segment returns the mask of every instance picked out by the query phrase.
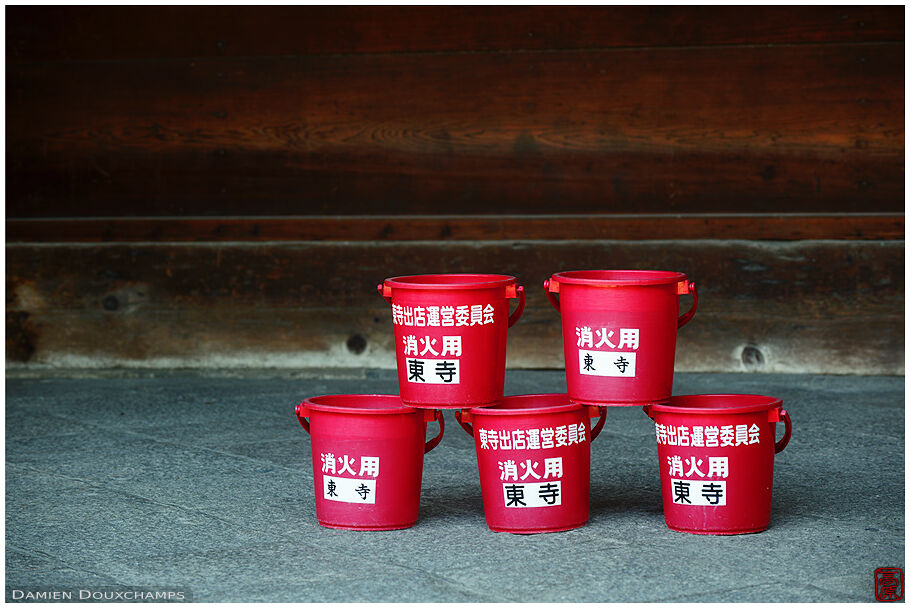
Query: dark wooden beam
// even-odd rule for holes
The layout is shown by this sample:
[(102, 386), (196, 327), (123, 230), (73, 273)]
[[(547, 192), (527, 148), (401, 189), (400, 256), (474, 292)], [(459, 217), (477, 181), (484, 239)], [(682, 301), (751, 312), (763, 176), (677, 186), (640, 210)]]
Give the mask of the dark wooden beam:
[(6, 223), (6, 240), (11, 243), (138, 242), (397, 241), (592, 240), (619, 240), (623, 241), (715, 239), (780, 240), (828, 239), (843, 240), (904, 240), (904, 216), (883, 214), (783, 215), (694, 215), (583, 216), (425, 216), (355, 217), (148, 218), (9, 219)]
[(903, 9), (898, 6), (794, 6), (586, 7), (570, 6), (496, 7), (392, 7), (370, 6), (344, 7), (220, 6), (216, 7), (162, 6), (73, 6), (37, 7), (9, 6), (7, 10), (7, 61), (114, 59), (157, 59), (166, 57), (281, 56), (326, 53), (470, 52), (497, 50), (535, 50), (667, 46), (903, 41)]
[(903, 43), (864, 44), (679, 48), (501, 53), (306, 56), (301, 58), (231, 59), (10, 64), (7, 73), (7, 211), (8, 217), (419, 214), (665, 213), (904, 212)]

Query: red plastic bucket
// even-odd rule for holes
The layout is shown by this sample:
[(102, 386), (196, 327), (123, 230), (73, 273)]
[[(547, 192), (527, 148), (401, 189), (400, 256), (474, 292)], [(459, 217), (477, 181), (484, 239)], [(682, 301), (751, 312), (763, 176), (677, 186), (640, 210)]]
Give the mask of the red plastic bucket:
[[(295, 408), (298, 420), (311, 437), (311, 445), (317, 521), (325, 527), (355, 530), (390, 530), (410, 527), (417, 522), (424, 454), (437, 446), (444, 432), (444, 422), (440, 411), (418, 410), (403, 405), (397, 395), (328, 395), (306, 399)], [(440, 434), (425, 444), (426, 423), (435, 419), (440, 423)]]
[[(585, 525), (589, 515), (590, 475), (590, 443), (600, 432), (605, 422), (605, 408), (589, 407), (571, 403), (566, 394), (536, 394), (505, 397), (499, 404), (491, 407), (465, 409), (454, 413), (461, 426), (474, 437), (485, 517), (488, 525), (493, 531), (525, 534), (568, 530)], [(600, 415), (597, 425), (591, 428), (589, 418)]]
[[(516, 277), (488, 274), (440, 274), (396, 277), (387, 279), (378, 286), (379, 292), (392, 306), (395, 346), (401, 398), (405, 404), (420, 408), (452, 408), (497, 403), (503, 395), (507, 331), (519, 318), (524, 306), (524, 288), (516, 285)], [(509, 299), (518, 297), (518, 308), (509, 316)]]
[[(675, 396), (666, 404), (644, 406), (644, 410), (655, 422), (665, 520), (670, 529), (698, 534), (739, 534), (766, 530), (770, 520), (774, 456), (786, 447), (791, 435), (791, 421), (779, 398), (758, 395), (715, 394)], [(785, 422), (785, 435), (775, 443), (776, 422)]]
[[(556, 310), (561, 312), (568, 395), (573, 402), (596, 405), (638, 405), (665, 401), (671, 396), (677, 331), (695, 315), (698, 300), (694, 282), (688, 281), (685, 274), (677, 272), (625, 270), (560, 271), (544, 282), (546, 295)], [(679, 295), (693, 294), (694, 302), (691, 310), (679, 317)]]

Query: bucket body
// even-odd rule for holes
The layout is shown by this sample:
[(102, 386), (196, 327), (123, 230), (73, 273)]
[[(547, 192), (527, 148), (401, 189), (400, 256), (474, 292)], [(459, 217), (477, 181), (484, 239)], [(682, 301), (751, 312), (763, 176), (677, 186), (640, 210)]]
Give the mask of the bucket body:
[[(686, 274), (666, 271), (597, 270), (556, 273), (543, 284), (553, 306), (561, 313), (568, 396), (573, 402), (596, 405), (640, 405), (665, 401), (671, 396), (676, 344), (677, 330), (691, 319), (698, 305), (694, 282), (687, 281)], [(689, 293), (695, 298), (692, 310), (679, 317), (679, 296)]]
[[(388, 278), (377, 289), (391, 303), (401, 401), (415, 408), (452, 408), (497, 403), (503, 395), (507, 332), (521, 314), (524, 303), (524, 291), (512, 276), (480, 274), (439, 274)], [(509, 299), (518, 297), (519, 308), (509, 317)]]
[[(456, 412), (456, 417), (464, 429), (474, 436), (483, 504), (487, 524), (493, 531), (525, 534), (568, 530), (584, 525), (589, 515), (590, 479), (590, 443), (599, 433), (603, 426), (605, 409), (571, 404), (565, 394), (506, 396), (501, 403), (491, 407), (466, 409)], [(600, 419), (593, 429), (590, 423), (590, 417), (599, 415)]]
[[(403, 405), (397, 395), (329, 395), (309, 398), (296, 407), (298, 419), (310, 435), (317, 521), (325, 527), (355, 530), (389, 530), (409, 527), (417, 523), (424, 453), (437, 446), (443, 431), (441, 412), (417, 410)], [(428, 443), (424, 443), (427, 423), (435, 418), (440, 422), (440, 435)]]
[[(698, 534), (739, 534), (763, 531), (770, 523), (774, 457), (787, 446), (791, 432), (791, 423), (780, 399), (758, 395), (688, 395), (672, 397), (667, 404), (645, 406), (644, 410), (655, 422), (664, 512), (667, 525), (674, 530)], [(777, 421), (785, 421), (785, 436), (778, 442), (774, 442)]]

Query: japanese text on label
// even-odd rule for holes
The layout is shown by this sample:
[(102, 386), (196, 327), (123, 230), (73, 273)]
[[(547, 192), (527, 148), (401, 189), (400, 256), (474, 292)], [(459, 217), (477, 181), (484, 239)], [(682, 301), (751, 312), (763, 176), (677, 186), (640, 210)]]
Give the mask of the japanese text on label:
[(692, 480), (670, 479), (673, 495), (674, 504), (697, 506), (726, 506), (726, 481), (712, 481)]
[(543, 483), (513, 483), (503, 484), (503, 496), (506, 508), (514, 508), (544, 507), (561, 505), (561, 481), (551, 481)]
[(709, 426), (678, 426), (655, 423), (656, 442), (660, 445), (689, 446), (696, 447), (720, 447), (759, 444), (760, 440), (760, 427), (754, 423), (750, 426), (745, 424), (735, 425)]
[(584, 326), (575, 328), (577, 339), (577, 347), (591, 350), (618, 349), (638, 350), (640, 330), (636, 328), (622, 328), (618, 330), (619, 334), (617, 337), (615, 331), (607, 328), (597, 328), (592, 331), (591, 327)]
[(494, 323), (495, 310), (492, 304), (485, 304), (454, 306), (418, 306), (414, 307), (392, 304), (393, 324), (401, 326), (414, 327), (449, 327), (485, 325)]
[(413, 383), (436, 384), (460, 384), (460, 360), (428, 359), (410, 359), (406, 359), (408, 381)]
[(477, 428), (477, 436), (480, 442), (480, 449), (503, 450), (536, 450), (580, 444), (584, 442), (587, 436), (584, 421), (574, 424), (532, 429), (500, 430)]
[(585, 351), (581, 350), (578, 352), (579, 358), (579, 370), (581, 374), (608, 377), (636, 377), (636, 352), (617, 352)]
[[(338, 502), (375, 504), (375, 498), (377, 479), (379, 475), (379, 457), (374, 456), (352, 457), (346, 454), (336, 457), (333, 452), (320, 453), (321, 468), (323, 475), (323, 498)], [(341, 477), (348, 474), (353, 477)]]

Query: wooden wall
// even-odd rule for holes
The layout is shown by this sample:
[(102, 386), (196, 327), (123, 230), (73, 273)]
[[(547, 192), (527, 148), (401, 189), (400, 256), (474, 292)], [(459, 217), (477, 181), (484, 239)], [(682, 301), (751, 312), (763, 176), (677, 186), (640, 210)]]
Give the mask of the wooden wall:
[(515, 274), (528, 289), (527, 313), (510, 334), (509, 364), (516, 367), (561, 367), (559, 319), (544, 298), (541, 282), (554, 271), (581, 268), (659, 268), (686, 271), (699, 285), (701, 310), (679, 336), (679, 370), (904, 373), (904, 54), (903, 7), (406, 7), (7, 7), (7, 366), (393, 366), (391, 317), (374, 286), (388, 275), (469, 270)]

